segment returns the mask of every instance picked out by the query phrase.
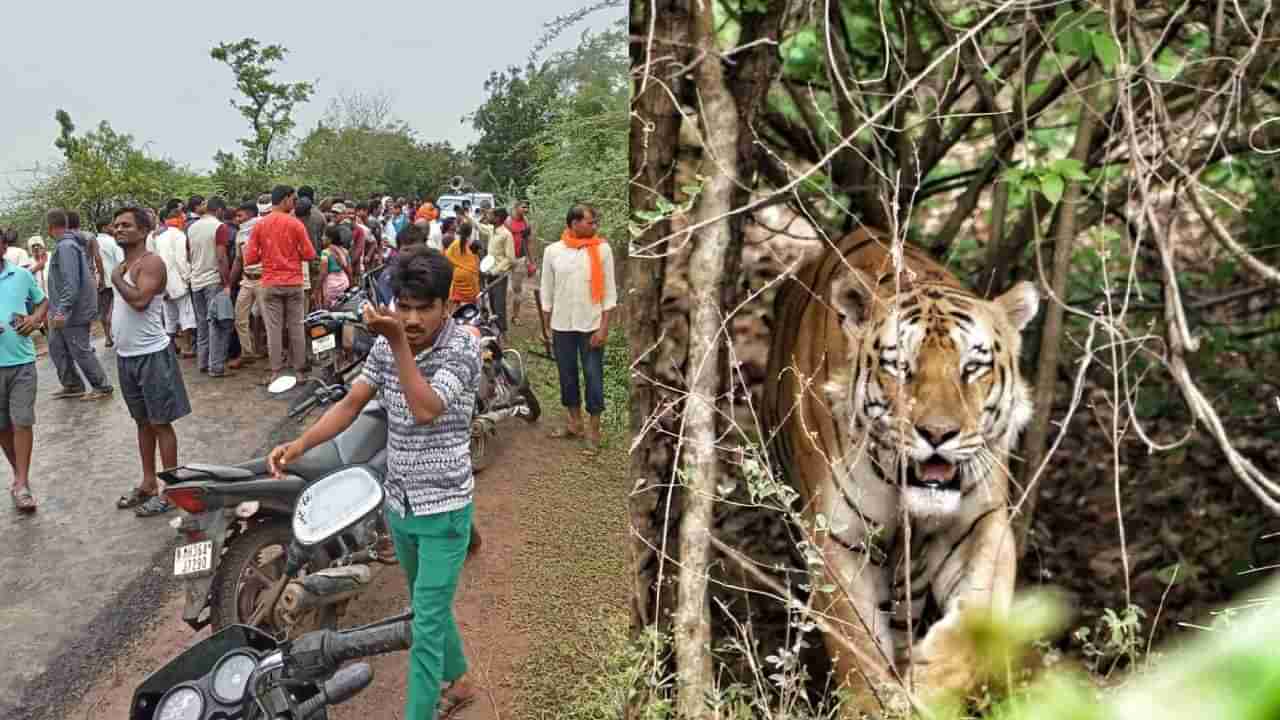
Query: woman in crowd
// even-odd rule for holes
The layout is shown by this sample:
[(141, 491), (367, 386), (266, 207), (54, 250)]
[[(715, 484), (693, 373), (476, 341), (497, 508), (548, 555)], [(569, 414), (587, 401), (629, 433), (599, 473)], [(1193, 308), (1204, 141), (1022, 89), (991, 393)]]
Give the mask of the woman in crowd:
[(453, 266), (453, 277), (450, 295), (450, 300), (457, 304), (474, 303), (478, 297), (480, 289), (480, 274), (479, 270), (480, 258), (472, 242), (473, 225), (464, 222), (458, 227), (456, 240), (447, 246), (445, 255)]
[(324, 294), (325, 307), (332, 307), (351, 284), (351, 270), (349, 254), (344, 246), (340, 229), (335, 225), (330, 225), (325, 228), (323, 237), (325, 246), (321, 256), (320, 269), (320, 279)]

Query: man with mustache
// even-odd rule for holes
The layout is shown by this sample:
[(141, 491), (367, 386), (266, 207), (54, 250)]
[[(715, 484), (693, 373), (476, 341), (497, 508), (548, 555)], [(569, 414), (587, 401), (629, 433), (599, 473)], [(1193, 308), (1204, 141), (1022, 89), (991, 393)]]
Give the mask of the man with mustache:
[(112, 272), (111, 283), (114, 289), (113, 322), (117, 360), (117, 373), (123, 398), (136, 425), (143, 475), (141, 484), (119, 499), (116, 507), (134, 509), (139, 518), (167, 513), (174, 508), (162, 495), (156, 472), (157, 450), (165, 468), (177, 467), (178, 444), (173, 422), (190, 414), (191, 409), (175, 347), (166, 331), (163, 296), (168, 283), (166, 262), (146, 249), (146, 238), (151, 228), (149, 217), (140, 208), (128, 207), (117, 211), (113, 220), (116, 241), (125, 251), (124, 259)]
[[(452, 609), (453, 598), (471, 535), (473, 484), (470, 453), (470, 427), (480, 376), (479, 342), (448, 314), (453, 267), (442, 253), (418, 244), (402, 249), (392, 272), (391, 285), (395, 307), (365, 305), (364, 323), (379, 336), (350, 392), (297, 440), (274, 449), (268, 457), (273, 475), (280, 478), (302, 454), (338, 435), (355, 420), (368, 402), (376, 397), (388, 414), (386, 516), (398, 560), (406, 573), (414, 615), (405, 718), (433, 718), (438, 709), (444, 717), (474, 701), (478, 692), (466, 678), (467, 663)], [(442, 682), (450, 682), (439, 709)]]

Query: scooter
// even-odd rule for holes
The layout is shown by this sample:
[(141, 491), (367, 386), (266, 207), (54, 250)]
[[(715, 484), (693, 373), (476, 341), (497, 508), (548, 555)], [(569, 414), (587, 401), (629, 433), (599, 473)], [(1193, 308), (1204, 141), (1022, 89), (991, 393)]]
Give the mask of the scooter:
[[(520, 418), (529, 423), (535, 423), (540, 416), (540, 404), (528, 381), (527, 368), (523, 357), (518, 351), (504, 346), (502, 334), (491, 306), (491, 289), (499, 283), (507, 282), (507, 274), (503, 273), (488, 281), (474, 303), (463, 304), (454, 310), (452, 317), (465, 326), (479, 339), (482, 363), (480, 384), (472, 425), (471, 455), (474, 473), (486, 468), (491, 457), (488, 452), (490, 439), (496, 437), (499, 423), (510, 418)], [(491, 256), (486, 256), (480, 263), (481, 276), (490, 276), (495, 262)]]
[[(252, 625), (279, 637), (290, 637), (312, 627), (334, 627), (349, 602), (366, 589), (373, 575), (370, 564), (390, 562), (378, 554), (379, 529), (316, 547), (305, 559), (287, 552), (296, 534), (288, 522), (305, 491), (330, 474), (359, 467), (380, 483), (386, 472), (387, 416), (376, 400), (369, 403), (355, 421), (335, 438), (314, 448), (289, 465), (287, 474), (280, 480), (272, 478), (266, 457), (235, 465), (189, 464), (161, 472), (166, 498), (186, 512), (173, 525), (186, 542), (175, 549), (173, 575), (184, 582), (186, 597), (183, 619), (196, 631), (211, 623), (216, 630), (235, 624)], [(282, 393), (296, 379), (285, 375), (268, 390)], [(300, 414), (319, 401), (310, 399), (292, 414)]]
[[(340, 704), (361, 692), (372, 681), (373, 671), (366, 662), (340, 667), (346, 661), (409, 649), (412, 639), (411, 612), (355, 629), (338, 632), (324, 628), (284, 642), (259, 628), (239, 624), (229, 625), (187, 649), (144, 680), (133, 693), (128, 720), (324, 720), (328, 706)], [(290, 521), (298, 554), (305, 556), (346, 537), (359, 534), (375, 520), (382, 502), (382, 487), (370, 469), (356, 465), (327, 475), (301, 493)]]

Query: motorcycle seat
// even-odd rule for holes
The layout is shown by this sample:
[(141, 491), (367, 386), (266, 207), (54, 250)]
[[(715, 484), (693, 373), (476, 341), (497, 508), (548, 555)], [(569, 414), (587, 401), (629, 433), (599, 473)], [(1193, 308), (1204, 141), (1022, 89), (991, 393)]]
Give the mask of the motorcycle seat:
[(184, 480), (189, 480), (210, 478), (225, 480), (251, 480), (258, 476), (247, 469), (239, 467), (197, 463), (190, 463), (174, 471), (175, 477)]
[[(341, 461), (331, 443), (326, 443), (316, 448), (313, 448), (288, 467), (288, 473), (310, 482), (317, 480), (343, 466)], [(262, 477), (271, 474), (266, 456), (238, 464), (232, 469), (245, 474), (249, 477)]]

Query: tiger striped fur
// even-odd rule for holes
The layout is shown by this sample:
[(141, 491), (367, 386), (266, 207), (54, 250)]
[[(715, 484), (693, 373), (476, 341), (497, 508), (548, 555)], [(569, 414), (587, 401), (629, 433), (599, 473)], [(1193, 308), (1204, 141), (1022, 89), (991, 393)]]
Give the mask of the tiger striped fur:
[[(893, 687), (893, 677), (910, 678), (918, 695), (969, 690), (977, 680), (975, 658), (957, 633), (961, 611), (967, 608), (1007, 609), (1012, 596), (1016, 558), (1007, 510), (1009, 449), (1031, 415), (1030, 393), (1019, 373), (1020, 332), (1036, 314), (1040, 298), (1033, 284), (1023, 282), (992, 302), (978, 298), (922, 251), (906, 245), (899, 273), (895, 273), (888, 241), (862, 229), (826, 248), (778, 288), (772, 307), (771, 334), (762, 410), (775, 462), (802, 494), (815, 544), (822, 551), (826, 566), (815, 570), (814, 586), (835, 585), (836, 591), (814, 597), (845, 638), (825, 637), (840, 681), (855, 692), (857, 709), (877, 708), (872, 689)], [(856, 663), (847, 648), (851, 645), (873, 663)], [(819, 513), (827, 519), (828, 532), (813, 522)]]

